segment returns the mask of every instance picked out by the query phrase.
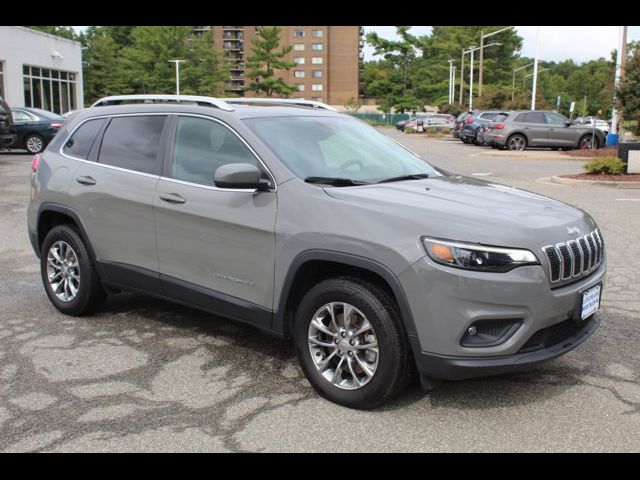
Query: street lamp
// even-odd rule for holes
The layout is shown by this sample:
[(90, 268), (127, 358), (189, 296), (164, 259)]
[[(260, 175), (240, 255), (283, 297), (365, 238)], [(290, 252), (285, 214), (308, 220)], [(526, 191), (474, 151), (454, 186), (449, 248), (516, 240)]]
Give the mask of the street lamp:
[(180, 94), (179, 71), (179, 67), (180, 63), (185, 62), (188, 60), (184, 60), (180, 59), (181, 60), (169, 60), (170, 63), (175, 63), (176, 71), (176, 95), (179, 96)]
[(485, 35), (482, 31), (481, 33), (480, 44), (480, 55), (479, 78), (479, 83), (478, 96), (482, 98), (483, 78), (483, 54), (484, 40), (487, 38), (507, 30), (515, 28), (514, 26), (510, 26)]
[[(537, 79), (537, 74), (541, 73), (545, 71), (549, 70), (549, 68), (543, 68), (532, 73), (524, 76), (523, 79), (523, 90), (524, 88), (525, 79), (529, 77), (534, 76), (534, 81), (532, 95), (535, 95)], [(532, 101), (532, 106), (531, 110), (535, 110), (535, 97)]]
[(450, 68), (449, 73), (449, 99), (448, 103), (451, 104), (453, 101), (453, 82), (454, 78), (453, 61), (451, 58), (450, 60), (448, 60)]
[(494, 46), (503, 45), (500, 43), (490, 43), (492, 44), (485, 45), (481, 47), (470, 46), (468, 50), (463, 52), (463, 57), (465, 53), (470, 53), (470, 72), (469, 81), (470, 85), (469, 102), (469, 110), (472, 110), (473, 85), (473, 72), (474, 52), (477, 50), (482, 50), (489, 47)]
[(531, 106), (531, 110), (535, 110), (537, 83), (538, 66), (539, 48), (540, 26), (537, 26), (536, 35), (536, 42), (534, 62), (533, 81), (532, 93)]
[(514, 102), (515, 96), (515, 77), (516, 72), (533, 65), (534, 62), (531, 62), (531, 63), (513, 70), (512, 89), (512, 103)]

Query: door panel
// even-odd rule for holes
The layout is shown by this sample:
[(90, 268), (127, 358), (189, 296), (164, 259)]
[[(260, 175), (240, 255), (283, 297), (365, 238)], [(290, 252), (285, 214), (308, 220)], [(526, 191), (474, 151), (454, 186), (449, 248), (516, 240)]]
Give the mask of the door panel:
[(545, 116), (549, 129), (548, 134), (549, 146), (566, 147), (574, 146), (577, 142), (576, 135), (576, 130), (572, 127), (567, 127), (566, 125), (567, 119), (556, 113), (548, 112)]
[[(272, 308), (275, 237), (276, 196), (274, 192), (237, 192), (187, 184), (169, 179), (161, 178), (157, 186), (157, 194), (154, 200), (156, 219), (160, 274), (185, 281), (268, 308)], [(183, 203), (162, 200), (159, 195), (168, 195), (184, 199)]]
[(529, 146), (543, 146), (548, 144), (548, 126), (545, 121), (543, 114), (540, 112), (531, 112), (526, 114), (526, 117), (524, 123), (524, 130), (529, 139)]
[[(275, 243), (276, 194), (272, 191), (257, 192), (250, 190), (221, 189), (214, 186), (214, 173), (220, 166), (236, 163), (249, 163), (261, 167), (258, 158), (241, 138), (226, 125), (208, 118), (183, 115), (176, 117), (174, 139), (169, 153), (165, 174), (168, 178), (162, 177), (157, 186), (154, 202), (159, 259), (159, 270), (162, 275), (176, 279), (222, 294), (268, 309), (272, 308)], [(169, 296), (186, 294), (168, 278), (163, 282)]]

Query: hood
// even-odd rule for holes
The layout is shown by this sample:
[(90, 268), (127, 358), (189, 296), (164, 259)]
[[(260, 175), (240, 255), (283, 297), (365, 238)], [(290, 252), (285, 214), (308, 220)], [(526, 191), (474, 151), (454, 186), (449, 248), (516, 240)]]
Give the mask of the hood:
[(574, 207), (540, 195), (508, 186), (458, 175), (355, 187), (325, 188), (326, 193), (335, 198), (367, 210), (387, 228), (409, 229), (414, 234), (499, 246), (534, 248), (571, 239), (568, 227), (578, 227), (583, 235), (596, 228), (595, 223), (588, 214)]

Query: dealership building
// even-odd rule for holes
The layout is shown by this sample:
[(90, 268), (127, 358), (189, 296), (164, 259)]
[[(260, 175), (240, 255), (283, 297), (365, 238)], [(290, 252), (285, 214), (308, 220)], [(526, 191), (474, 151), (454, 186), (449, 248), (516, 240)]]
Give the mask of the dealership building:
[(11, 107), (30, 107), (39, 108), (60, 114), (83, 107), (82, 53), (81, 43), (20, 26), (0, 26), (0, 94)]

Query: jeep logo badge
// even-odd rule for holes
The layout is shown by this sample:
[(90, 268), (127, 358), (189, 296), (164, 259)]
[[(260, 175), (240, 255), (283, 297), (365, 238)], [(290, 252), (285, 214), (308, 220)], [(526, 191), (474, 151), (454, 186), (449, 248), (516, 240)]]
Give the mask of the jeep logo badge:
[(577, 227), (567, 227), (567, 230), (568, 234), (573, 235), (577, 235), (580, 233), (580, 229)]

